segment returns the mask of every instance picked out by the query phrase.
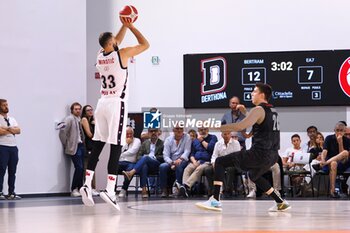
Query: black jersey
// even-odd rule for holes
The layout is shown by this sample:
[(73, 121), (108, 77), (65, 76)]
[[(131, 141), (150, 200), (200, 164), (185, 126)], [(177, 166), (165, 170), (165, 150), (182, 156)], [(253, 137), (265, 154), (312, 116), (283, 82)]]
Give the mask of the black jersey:
[(264, 109), (265, 113), (265, 117), (262, 123), (260, 124), (255, 123), (253, 126), (253, 132), (252, 145), (251, 149), (266, 150), (274, 150), (276, 151), (280, 149), (280, 135), (279, 126), (278, 115), (276, 111), (271, 104), (263, 103), (259, 105)]

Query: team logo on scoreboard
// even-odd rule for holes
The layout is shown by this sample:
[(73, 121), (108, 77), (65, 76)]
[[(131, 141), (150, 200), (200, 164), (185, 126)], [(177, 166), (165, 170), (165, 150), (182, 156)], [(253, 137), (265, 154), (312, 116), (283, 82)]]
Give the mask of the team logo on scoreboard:
[(344, 93), (349, 97), (350, 97), (350, 57), (346, 59), (342, 65), (339, 72), (339, 83)]
[(201, 60), (202, 84), (201, 82), (201, 103), (215, 101), (223, 99), (227, 99), (227, 96), (225, 90), (227, 82), (227, 67), (226, 60), (222, 57), (216, 57), (212, 58)]

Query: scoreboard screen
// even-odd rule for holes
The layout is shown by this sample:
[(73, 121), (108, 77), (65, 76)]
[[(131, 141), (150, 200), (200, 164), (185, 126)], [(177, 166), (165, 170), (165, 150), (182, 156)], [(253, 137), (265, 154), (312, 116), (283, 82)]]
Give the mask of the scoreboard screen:
[(270, 103), (276, 106), (319, 106), (350, 105), (350, 50), (331, 50), (327, 51), (304, 51), (282, 52), (234, 53), (210, 54), (190, 54), (184, 55), (184, 108), (226, 108), (228, 105), (228, 101), (232, 96), (236, 96), (240, 98), (242, 104), (248, 106), (252, 106), (251, 99), (251, 93), (258, 82), (266, 83), (272, 86), (273, 91)]

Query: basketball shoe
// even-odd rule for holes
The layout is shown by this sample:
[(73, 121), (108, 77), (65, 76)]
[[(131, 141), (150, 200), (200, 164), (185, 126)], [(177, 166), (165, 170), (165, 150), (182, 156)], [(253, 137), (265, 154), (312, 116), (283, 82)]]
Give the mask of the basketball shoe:
[(95, 204), (93, 199), (92, 196), (91, 187), (90, 189), (87, 185), (83, 185), (80, 189), (80, 193), (82, 197), (82, 202), (83, 200), (84, 205), (89, 206), (94, 206), (94, 204)]
[(269, 208), (269, 212), (283, 212), (289, 210), (291, 207), (289, 203), (285, 200), (281, 203), (276, 203), (273, 207)]
[(221, 212), (222, 211), (222, 207), (221, 202), (216, 200), (212, 195), (206, 202), (199, 202), (195, 204), (197, 207), (203, 209), (208, 210), (217, 211)]
[(117, 195), (115, 193), (111, 194), (107, 192), (109, 191), (106, 190), (104, 190), (100, 192), (100, 197), (107, 203), (119, 211), (120, 211), (120, 207), (118, 201)]

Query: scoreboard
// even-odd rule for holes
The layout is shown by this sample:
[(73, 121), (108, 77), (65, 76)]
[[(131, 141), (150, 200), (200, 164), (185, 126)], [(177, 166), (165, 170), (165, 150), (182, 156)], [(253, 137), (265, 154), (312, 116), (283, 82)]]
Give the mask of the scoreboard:
[(252, 106), (251, 99), (251, 93), (258, 82), (266, 83), (272, 86), (273, 91), (270, 103), (276, 106), (319, 106), (350, 105), (350, 50), (329, 50), (325, 51), (307, 51), (240, 53), (196, 54), (188, 54), (184, 55), (184, 108), (226, 108), (228, 105), (228, 101), (232, 96), (236, 96), (240, 98), (242, 104), (248, 106)]

